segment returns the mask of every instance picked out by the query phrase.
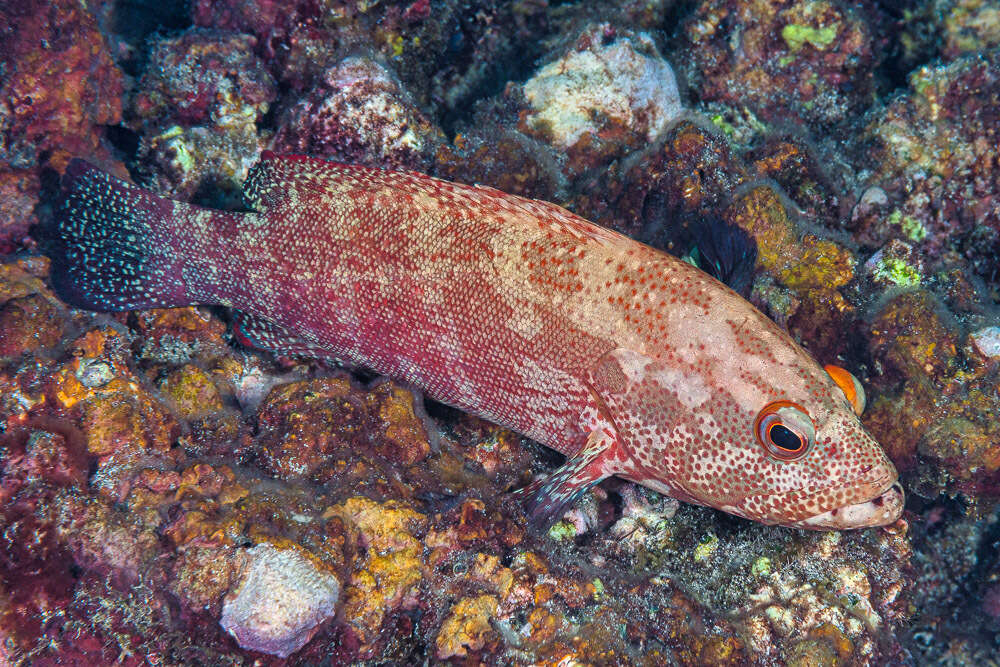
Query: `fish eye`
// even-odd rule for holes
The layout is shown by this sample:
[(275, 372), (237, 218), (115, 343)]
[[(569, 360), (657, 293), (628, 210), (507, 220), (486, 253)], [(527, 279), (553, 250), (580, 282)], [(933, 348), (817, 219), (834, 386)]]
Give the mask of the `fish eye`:
[(755, 420), (754, 431), (757, 440), (771, 456), (786, 461), (798, 459), (807, 453), (815, 438), (815, 428), (807, 411), (801, 406), (793, 402), (781, 400), (770, 403), (763, 408)]

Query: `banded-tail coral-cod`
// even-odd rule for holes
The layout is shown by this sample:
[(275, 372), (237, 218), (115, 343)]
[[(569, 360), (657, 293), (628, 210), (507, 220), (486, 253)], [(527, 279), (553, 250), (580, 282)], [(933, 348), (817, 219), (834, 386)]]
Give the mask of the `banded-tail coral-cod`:
[(528, 501), (530, 514), (541, 521), (560, 515), (585, 489), (614, 474), (674, 497), (766, 523), (809, 528), (853, 528), (891, 523), (901, 514), (903, 497), (894, 466), (861, 424), (846, 395), (851, 381), (830, 374), (771, 320), (730, 289), (688, 263), (589, 222), (556, 205), (426, 176), (264, 153), (244, 184), (247, 212), (217, 211), (163, 198), (76, 160), (68, 167), (53, 254), (53, 282), (67, 303), (101, 312), (212, 303), (236, 309), (238, 336), (260, 348), (341, 360), (414, 385), (430, 397), (508, 427), (565, 454), (567, 462), (536, 488)]

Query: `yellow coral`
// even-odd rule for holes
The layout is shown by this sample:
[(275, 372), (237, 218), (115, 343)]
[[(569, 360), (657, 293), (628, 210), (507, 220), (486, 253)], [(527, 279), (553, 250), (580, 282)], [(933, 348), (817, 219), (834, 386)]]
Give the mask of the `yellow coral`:
[(753, 190), (735, 204), (729, 215), (734, 222), (753, 236), (758, 244), (758, 264), (792, 290), (799, 290), (813, 288), (835, 289), (848, 283), (854, 278), (855, 258), (849, 250), (831, 241), (808, 235), (800, 239), (798, 228), (790, 219), (777, 194), (770, 187), (762, 186)]
[(160, 388), (174, 403), (182, 417), (189, 419), (203, 415), (210, 412), (218, 412), (224, 408), (218, 390), (207, 373), (194, 365), (186, 364), (180, 368), (173, 370), (160, 384)]
[(426, 517), (396, 501), (379, 503), (364, 497), (353, 497), (330, 508), (323, 514), (324, 518), (338, 517), (359, 533), (359, 541), (367, 547), (365, 555), (354, 562), (354, 571), (345, 592), (344, 613), (360, 639), (367, 643), (375, 639), (386, 613), (403, 606), (414, 598), (419, 583), (423, 577), (422, 544), (416, 534), (424, 528)]
[(494, 595), (482, 595), (474, 598), (465, 598), (456, 603), (442, 625), (436, 640), (437, 652), (440, 659), (467, 656), (470, 650), (474, 651), (484, 647), (486, 636), (493, 631), (489, 621), (496, 613), (499, 602)]

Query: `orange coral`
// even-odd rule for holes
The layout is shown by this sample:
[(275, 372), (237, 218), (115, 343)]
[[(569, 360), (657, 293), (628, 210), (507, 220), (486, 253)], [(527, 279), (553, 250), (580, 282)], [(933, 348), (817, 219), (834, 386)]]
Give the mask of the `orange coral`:
[(454, 657), (463, 657), (482, 648), (488, 639), (494, 633), (489, 620), (496, 615), (498, 603), (497, 597), (490, 595), (481, 595), (474, 598), (464, 598), (455, 604), (442, 626), (435, 640), (438, 658), (443, 659)]
[(369, 645), (375, 641), (386, 614), (396, 609), (408, 607), (416, 601), (419, 584), (423, 578), (422, 544), (417, 536), (424, 526), (426, 517), (396, 501), (380, 503), (357, 495), (326, 510), (324, 517), (339, 517), (357, 536), (357, 540), (366, 547), (364, 554), (353, 563), (350, 581), (345, 591), (344, 613), (353, 630), (364, 645)]

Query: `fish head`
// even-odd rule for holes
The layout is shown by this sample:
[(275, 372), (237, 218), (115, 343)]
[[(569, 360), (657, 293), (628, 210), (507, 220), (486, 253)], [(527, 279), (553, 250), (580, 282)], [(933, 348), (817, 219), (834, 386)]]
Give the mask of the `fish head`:
[[(877, 442), (865, 429), (847, 401), (834, 386), (827, 393), (814, 391), (796, 401), (783, 398), (763, 403), (759, 399), (750, 409), (759, 408), (750, 426), (751, 432), (742, 436), (742, 447), (755, 462), (748, 469), (764, 474), (746, 487), (729, 509), (733, 513), (763, 522), (810, 529), (851, 529), (885, 525), (896, 521), (902, 512), (904, 497), (896, 469)], [(740, 489), (740, 483), (730, 476), (728, 483)]]
[(890, 524), (900, 517), (904, 498), (896, 470), (876, 440), (865, 430), (840, 385), (783, 332), (765, 358), (728, 355), (726, 363), (701, 359), (655, 359), (621, 350), (613, 352), (593, 376), (603, 408), (611, 414), (629, 462), (621, 476), (687, 501), (709, 506), (763, 523), (813, 529), (853, 529)]

